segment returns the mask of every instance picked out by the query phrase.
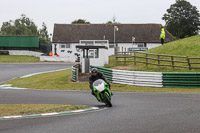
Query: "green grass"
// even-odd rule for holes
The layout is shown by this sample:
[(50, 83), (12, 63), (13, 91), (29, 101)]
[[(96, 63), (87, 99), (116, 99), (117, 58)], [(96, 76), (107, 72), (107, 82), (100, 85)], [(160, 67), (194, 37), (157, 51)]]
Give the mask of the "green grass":
[(162, 54), (177, 55), (181, 56), (196, 57), (200, 57), (200, 35), (196, 35), (196, 36), (189, 37), (184, 39), (182, 39), (165, 44), (162, 46), (157, 47), (149, 50), (145, 52), (152, 53)]
[(70, 105), (63, 105), (47, 104), (0, 104), (0, 116), (4, 116), (21, 115), (29, 115), (33, 114), (48, 113), (56, 112), (69, 111), (81, 109), (85, 109), (89, 107), (87, 106)]
[(26, 56), (11, 55), (0, 55), (0, 63), (17, 63), (32, 62), (39, 62), (39, 58), (38, 57)]
[[(66, 70), (62, 71), (48, 73), (36, 75), (31, 77), (23, 78), (17, 78), (12, 80), (5, 83), (3, 84), (13, 84), (13, 86), (18, 87), (34, 89), (39, 89), (58, 90), (90, 90), (89, 87), (89, 83), (87, 82), (71, 82), (71, 69)], [(200, 88), (196, 88), (192, 89), (188, 88), (165, 88), (145, 87), (133, 86), (127, 85), (115, 84), (111, 84), (111, 87), (112, 91), (134, 92), (160, 92), (179, 93), (200, 93)]]
[[(128, 65), (129, 69), (124, 69), (126, 70), (135, 71), (139, 71), (156, 72), (200, 72), (200, 69), (194, 69), (190, 70), (187, 68), (179, 68), (175, 67), (174, 69), (171, 67), (167, 67), (151, 65), (146, 66), (146, 64), (139, 63), (138, 62), (135, 66), (133, 62), (126, 63), (126, 64), (121, 62), (117, 62), (114, 56), (110, 56), (109, 59), (109, 64), (104, 65), (104, 67), (114, 69), (119, 69), (124, 70), (123, 68), (127, 67)], [(143, 59), (137, 59), (137, 61), (146, 61)], [(155, 61), (154, 61), (150, 61), (148, 62), (155, 63)], [(162, 63), (161, 61), (161, 64), (170, 64), (168, 63)], [(133, 59), (128, 59), (131, 61), (133, 61)], [(122, 61), (124, 60), (122, 59), (121, 59)], [(143, 55), (138, 55), (141, 56)]]
[[(200, 57), (200, 35), (196, 35), (198, 36), (195, 36), (179, 40), (165, 44), (162, 46), (151, 49), (144, 52), (159, 54), (175, 55), (180, 56), (196, 57)], [(114, 56), (111, 56), (109, 59), (109, 64), (105, 65), (105, 67), (110, 68), (116, 67), (119, 66), (130, 66), (130, 69), (127, 70), (141, 71), (160, 72), (200, 72), (200, 69), (194, 69), (190, 70), (187, 68), (179, 68), (175, 67), (174, 69), (171, 67), (167, 67), (151, 65), (146, 66), (146, 64), (138, 63), (137, 63), (135, 67), (133, 62), (129, 62), (125, 64), (116, 62), (116, 60)], [(175, 65), (180, 66), (187, 66), (188, 68), (188, 65), (184, 63), (175, 63)], [(178, 61), (187, 61), (186, 59), (180, 58), (176, 58), (173, 60)], [(161, 61), (160, 64), (167, 65), (171, 65), (171, 62), (165, 62)], [(161, 59), (170, 60), (171, 60), (171, 57), (161, 57)], [(140, 58), (136, 60), (145, 62), (146, 60), (147, 59)], [(194, 64), (193, 63), (192, 67), (200, 67), (200, 64)], [(138, 53), (135, 55), (144, 57), (146, 55)], [(153, 55), (149, 55), (150, 58), (158, 58), (157, 56)], [(157, 65), (157, 61), (153, 60), (149, 60), (150, 63), (156, 63)], [(194, 59), (190, 61), (193, 62), (198, 62), (200, 63), (200, 60), (194, 60)], [(129, 58), (128, 61), (134, 61), (134, 58)], [(124, 61), (123, 57), (118, 60), (120, 61)], [(132, 65), (132, 69), (131, 67)]]
[(61, 71), (53, 72), (42, 74), (37, 75), (26, 78), (17, 78), (13, 80), (7, 82), (4, 84), (13, 84), (13, 86), (25, 88), (35, 89), (39, 89), (60, 90), (89, 90), (89, 86), (87, 82), (76, 83), (72, 82), (71, 81), (71, 69), (66, 70)]

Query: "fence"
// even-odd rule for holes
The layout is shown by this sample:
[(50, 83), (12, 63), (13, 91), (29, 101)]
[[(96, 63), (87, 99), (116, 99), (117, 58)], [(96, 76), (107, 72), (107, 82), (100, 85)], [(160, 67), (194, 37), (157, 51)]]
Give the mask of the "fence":
[[(175, 68), (175, 67), (180, 68), (188, 68), (189, 70), (194, 69), (200, 69), (200, 67), (194, 67), (191, 65), (197, 64), (195, 65), (200, 64), (200, 58), (192, 57), (192, 58), (185, 56), (176, 56), (172, 55), (156, 54), (148, 53), (144, 52), (132, 51), (130, 52), (118, 52), (116, 57), (116, 61), (118, 62), (122, 62), (126, 64), (126, 63), (130, 62), (134, 62), (134, 66), (135, 65), (138, 63), (142, 63), (146, 64), (147, 67), (150, 63), (150, 65), (163, 66)], [(150, 55), (153, 56), (157, 57), (155, 58), (149, 57)], [(167, 57), (169, 59), (162, 59), (163, 57)], [(145, 56), (140, 56), (137, 54), (141, 54)], [(120, 58), (124, 60), (122, 61), (118, 60), (121, 59)], [(175, 65), (177, 64), (184, 64), (182, 65)], [(154, 61), (155, 62), (150, 62), (150, 61)], [(164, 62), (164, 64), (162, 63), (160, 62)], [(132, 59), (134, 60), (129, 60)], [(195, 59), (195, 63), (194, 61)]]
[(93, 66), (89, 66), (92, 68), (97, 68), (100, 72), (104, 73), (105, 77), (111, 82), (114, 83), (139, 86), (159, 87), (165, 87), (192, 88), (200, 88), (200, 73), (171, 73), (153, 72), (146, 72), (134, 71), (130, 71), (111, 69)]
[(72, 81), (74, 82), (78, 81), (79, 74), (80, 66), (81, 65), (77, 64), (73, 66), (72, 67)]

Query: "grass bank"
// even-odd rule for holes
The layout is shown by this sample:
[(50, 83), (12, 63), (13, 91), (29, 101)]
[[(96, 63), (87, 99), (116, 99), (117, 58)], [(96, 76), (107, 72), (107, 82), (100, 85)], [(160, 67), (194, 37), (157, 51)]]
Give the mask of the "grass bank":
[(18, 63), (31, 62), (31, 63), (34, 62), (39, 62), (39, 58), (38, 57), (26, 56), (11, 55), (0, 55), (0, 63)]
[[(39, 89), (58, 90), (90, 90), (89, 87), (89, 83), (87, 82), (71, 82), (71, 69), (66, 70), (62, 71), (48, 73), (36, 75), (31, 77), (23, 78), (17, 78), (9, 81), (3, 84), (13, 84), (13, 86), (17, 87), (35, 89)], [(159, 92), (178, 93), (200, 93), (200, 88), (192, 88), (194, 89), (188, 88), (165, 88), (145, 87), (133, 86), (127, 85), (115, 84), (111, 84), (111, 87), (112, 91), (132, 92)]]
[(22, 115), (29, 115), (34, 114), (47, 113), (56, 112), (69, 111), (81, 109), (85, 109), (89, 107), (87, 106), (70, 105), (63, 105), (47, 104), (0, 104), (0, 116), (5, 116)]
[[(172, 42), (165, 44), (162, 46), (151, 49), (145, 52), (149, 53), (162, 54), (172, 55), (181, 56), (196, 57), (200, 57), (200, 35), (196, 35), (198, 36), (189, 37), (189, 38), (182, 39)], [(135, 66), (133, 62), (123, 63), (117, 62), (114, 56), (112, 56), (108, 59), (110, 60), (109, 64), (105, 65), (105, 67), (110, 68), (122, 69), (138, 71), (160, 72), (200, 72), (200, 69), (194, 69), (190, 70), (187, 68), (179, 68), (175, 67), (174, 70), (172, 67), (160, 66), (150, 65), (150, 63), (147, 67), (146, 64), (138, 63)], [(186, 63), (181, 63), (175, 62), (174, 66), (187, 66), (188, 68), (188, 64)], [(183, 61), (187, 62), (187, 59), (185, 58), (174, 58), (175, 61), (179, 61), (183, 62)], [(173, 65), (171, 64), (173, 63), (169, 62), (160, 61), (160, 64), (163, 65)], [(191, 63), (200, 62), (200, 60), (198, 59), (194, 59), (190, 60)], [(158, 61), (149, 59), (148, 62), (151, 63), (157, 64)], [(150, 55), (147, 57), (156, 59), (159, 57), (156, 55)], [(160, 57), (160, 59), (167, 60), (171, 60), (171, 57)], [(141, 61), (145, 62), (147, 60), (143, 58), (137, 58), (136, 62), (137, 61)], [(145, 54), (136, 53), (137, 56), (145, 57)], [(200, 67), (200, 64), (192, 64), (192, 67)], [(129, 61), (134, 61), (134, 58), (130, 58), (126, 60)], [(120, 58), (119, 61), (121, 60), (122, 62), (124, 59), (125, 58)]]
[(181, 56), (196, 57), (200, 57), (200, 35), (195, 35), (197, 36), (187, 37), (189, 38), (182, 39), (165, 44), (162, 46), (157, 47), (149, 50), (145, 52), (160, 54), (164, 54), (175, 55)]
[[(172, 67), (168, 67), (160, 66), (150, 65), (146, 66), (146, 64), (139, 63), (138, 62), (135, 66), (133, 62), (129, 63), (131, 62), (125, 64), (121, 62), (117, 62), (115, 58), (115, 56), (110, 56), (109, 59), (109, 64), (104, 65), (105, 68), (109, 68), (123, 70), (135, 71), (139, 71), (156, 72), (200, 72), (200, 69), (193, 69), (189, 70), (188, 68), (179, 68), (175, 67), (174, 70)], [(161, 64), (166, 65), (171, 65), (169, 61), (169, 63), (162, 63), (161, 61)], [(145, 59), (139, 59), (136, 61), (145, 61)], [(155, 63), (155, 61), (148, 61), (151, 63)], [(196, 67), (200, 67), (200, 63), (199, 65), (196, 65)], [(140, 56), (144, 56), (141, 54), (141, 55), (137, 54)], [(130, 59), (128, 60), (132, 60), (134, 59)], [(200, 61), (200, 60), (198, 61), (199, 63)], [(183, 60), (178, 60), (181, 61)], [(161, 59), (163, 59), (162, 57)]]

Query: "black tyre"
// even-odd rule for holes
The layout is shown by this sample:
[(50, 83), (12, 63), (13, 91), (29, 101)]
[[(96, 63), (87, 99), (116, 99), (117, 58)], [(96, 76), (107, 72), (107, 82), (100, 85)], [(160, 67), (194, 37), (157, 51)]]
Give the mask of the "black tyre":
[(107, 94), (105, 93), (102, 95), (104, 96), (104, 100), (109, 107), (112, 107), (112, 104)]

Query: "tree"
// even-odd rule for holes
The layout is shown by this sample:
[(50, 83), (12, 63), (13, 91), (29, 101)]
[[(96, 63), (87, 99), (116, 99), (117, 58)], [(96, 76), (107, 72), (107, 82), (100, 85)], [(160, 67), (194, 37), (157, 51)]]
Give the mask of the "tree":
[(32, 20), (27, 17), (25, 16), (27, 15), (22, 14), (20, 18), (13, 21), (11, 20), (7, 22), (4, 22), (1, 28), (1, 35), (6, 36), (39, 36), (39, 40), (44, 43), (50, 42), (50, 41), (46, 25), (47, 24), (43, 23), (42, 28), (43, 29), (38, 30), (38, 28)]
[(90, 24), (90, 22), (85, 21), (87, 20), (81, 19), (77, 19), (79, 20), (75, 20), (71, 23), (74, 24)]
[(166, 22), (166, 29), (175, 36), (179, 38), (182, 38), (195, 35), (198, 34), (200, 27), (200, 16), (199, 12), (196, 7), (191, 5), (190, 3), (185, 0), (176, 0), (176, 3), (172, 5), (171, 5), (169, 9), (167, 9), (167, 13), (161, 18)]
[(106, 24), (120, 24), (120, 22), (115, 22), (110, 21), (106, 22)]
[(50, 41), (49, 34), (48, 33), (46, 24), (43, 22), (42, 27), (39, 31), (39, 38), (40, 42), (45, 43), (49, 43)]
[(1, 28), (1, 34), (4, 35), (19, 35), (17, 36), (24, 35), (36, 35), (38, 34), (37, 27), (34, 22), (27, 17), (23, 14), (22, 13), (21, 18), (17, 19), (14, 21), (11, 20), (7, 22), (4, 22)]
[(113, 24), (113, 22), (112, 21), (108, 21), (108, 22), (105, 23), (107, 24)]

